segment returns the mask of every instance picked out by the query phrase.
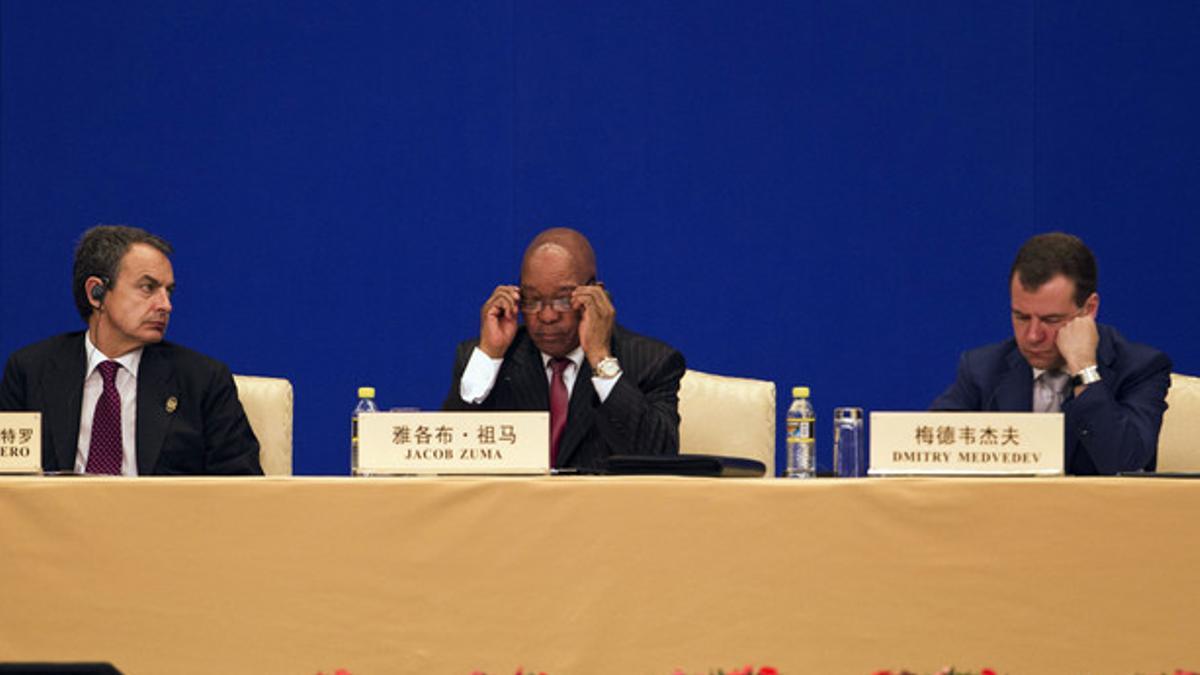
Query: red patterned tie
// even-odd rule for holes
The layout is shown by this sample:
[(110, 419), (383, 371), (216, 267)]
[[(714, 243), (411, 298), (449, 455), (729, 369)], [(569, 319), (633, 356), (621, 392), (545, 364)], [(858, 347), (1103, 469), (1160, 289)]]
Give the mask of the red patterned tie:
[(550, 466), (555, 467), (557, 458), (559, 442), (568, 416), (568, 395), (563, 376), (564, 371), (571, 361), (565, 358), (555, 358), (550, 361), (553, 372), (550, 387), (551, 452), (550, 459)]
[(92, 424), (92, 429), (86, 468), (86, 473), (119, 475), (121, 472), (123, 451), (122, 447), (121, 406), (120, 397), (115, 384), (115, 377), (120, 365), (111, 360), (102, 362), (98, 367), (103, 380), (103, 391), (96, 404)]

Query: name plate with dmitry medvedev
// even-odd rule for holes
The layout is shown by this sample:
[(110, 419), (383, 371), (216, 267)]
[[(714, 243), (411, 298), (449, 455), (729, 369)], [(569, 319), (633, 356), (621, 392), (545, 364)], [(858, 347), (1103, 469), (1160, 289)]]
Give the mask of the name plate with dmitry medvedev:
[(537, 412), (384, 412), (359, 414), (359, 452), (354, 474), (363, 475), (378, 474), (385, 475), (474, 474), (520, 475), (549, 473), (549, 412)]
[(36, 474), (42, 471), (41, 458), (41, 412), (0, 412), (0, 474)]
[(1064, 460), (1063, 413), (975, 412), (872, 412), (870, 416), (870, 475), (1062, 475)]

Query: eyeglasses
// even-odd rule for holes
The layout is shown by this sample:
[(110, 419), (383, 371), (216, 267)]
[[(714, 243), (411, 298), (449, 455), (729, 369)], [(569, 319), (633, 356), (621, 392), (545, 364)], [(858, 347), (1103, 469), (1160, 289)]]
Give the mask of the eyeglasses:
[[(544, 307), (548, 307), (558, 313), (564, 313), (572, 310), (572, 295), (575, 289), (559, 288), (567, 294), (544, 300), (540, 298), (527, 296), (522, 290), (519, 307), (522, 311), (528, 313), (537, 313)], [(597, 284), (594, 275), (581, 285), (588, 286)]]
[(543, 307), (547, 306), (554, 311), (558, 313), (564, 313), (570, 311), (572, 308), (570, 296), (562, 296), (544, 300), (540, 298), (533, 298), (522, 295), (520, 303), (520, 308), (523, 312), (530, 313), (536, 313), (541, 311)]

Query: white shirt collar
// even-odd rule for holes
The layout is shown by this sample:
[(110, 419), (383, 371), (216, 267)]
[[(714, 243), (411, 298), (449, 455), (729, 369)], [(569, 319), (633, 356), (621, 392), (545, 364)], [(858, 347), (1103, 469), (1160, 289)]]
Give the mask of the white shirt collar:
[(140, 347), (115, 359), (111, 359), (103, 354), (94, 344), (89, 329), (85, 335), (85, 348), (87, 356), (87, 368), (85, 374), (85, 378), (90, 376), (103, 361), (110, 360), (115, 361), (136, 379), (144, 347)]
[[(1042, 369), (1031, 366), (1033, 371), (1033, 377), (1035, 381), (1044, 373), (1049, 372), (1045, 369)], [(1049, 371), (1052, 375), (1057, 374), (1067, 375), (1067, 373), (1061, 369), (1056, 369)]]
[[(584, 353), (582, 346), (578, 346), (564, 357), (570, 360), (574, 365), (577, 372), (580, 368), (584, 357)], [(544, 353), (539, 351), (543, 361), (543, 369), (549, 368), (552, 357)]]

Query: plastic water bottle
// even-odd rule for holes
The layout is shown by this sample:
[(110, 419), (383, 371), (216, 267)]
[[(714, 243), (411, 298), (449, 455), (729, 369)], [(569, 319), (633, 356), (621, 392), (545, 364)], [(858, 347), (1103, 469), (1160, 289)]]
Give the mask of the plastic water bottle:
[(786, 419), (786, 436), (787, 458), (786, 476), (790, 478), (810, 478), (815, 476), (815, 411), (809, 399), (810, 392), (808, 387), (797, 386), (792, 389), (793, 401), (787, 412)]
[(379, 409), (375, 401), (375, 389), (371, 387), (358, 387), (358, 401), (352, 413), (351, 450), (351, 474), (358, 474), (358, 417), (361, 412), (378, 412)]

